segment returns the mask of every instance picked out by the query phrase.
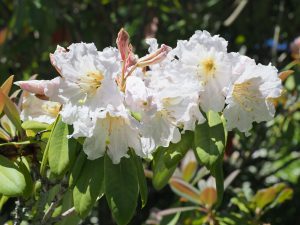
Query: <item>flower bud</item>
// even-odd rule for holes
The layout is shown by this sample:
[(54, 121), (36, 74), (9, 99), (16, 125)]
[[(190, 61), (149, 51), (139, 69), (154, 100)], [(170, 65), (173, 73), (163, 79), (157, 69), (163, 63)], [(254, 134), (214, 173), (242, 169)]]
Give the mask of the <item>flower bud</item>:
[(123, 28), (119, 31), (118, 36), (116, 42), (121, 55), (121, 57), (123, 61), (126, 60), (127, 57), (130, 51), (129, 44), (129, 34)]
[(159, 63), (166, 58), (168, 53), (169, 53), (171, 49), (172, 48), (164, 44), (162, 44), (162, 46), (154, 52), (144, 57), (143, 57), (138, 61), (137, 66), (140, 67), (144, 67), (149, 66), (154, 64)]
[(13, 83), (17, 85), (22, 89), (22, 90), (39, 95), (44, 95), (44, 89), (48, 81), (42, 80), (30, 80), (28, 81), (18, 81)]

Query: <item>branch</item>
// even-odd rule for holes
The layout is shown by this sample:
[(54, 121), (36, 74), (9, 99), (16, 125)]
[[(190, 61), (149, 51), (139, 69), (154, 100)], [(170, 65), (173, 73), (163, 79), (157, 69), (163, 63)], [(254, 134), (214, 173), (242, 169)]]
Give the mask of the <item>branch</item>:
[(60, 203), (62, 199), (64, 196), (66, 189), (67, 188), (61, 187), (60, 191), (57, 194), (54, 199), (51, 203), (49, 207), (45, 213), (41, 222), (41, 224), (48, 224), (47, 222), (50, 218), (52, 215), (55, 209)]
[(73, 207), (69, 209), (64, 212), (59, 216), (56, 217), (48, 221), (49, 224), (55, 224), (55, 223), (60, 221), (66, 218), (75, 214), (76, 214), (75, 207)]
[(236, 19), (242, 11), (248, 2), (248, 0), (241, 0), (239, 4), (235, 9), (231, 15), (224, 21), (223, 25), (226, 26), (230, 26)]

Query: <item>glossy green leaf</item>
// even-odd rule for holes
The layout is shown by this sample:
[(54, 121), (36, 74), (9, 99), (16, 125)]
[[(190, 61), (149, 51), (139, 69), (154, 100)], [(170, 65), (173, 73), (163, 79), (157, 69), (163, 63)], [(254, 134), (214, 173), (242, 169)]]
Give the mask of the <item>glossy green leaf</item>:
[(272, 208), (286, 201), (287, 200), (291, 199), (293, 196), (293, 191), (294, 193), (293, 189), (286, 187), (288, 188), (284, 188), (279, 194), (274, 202), (271, 206), (272, 206)]
[[(63, 200), (62, 198), (62, 203), (61, 207), (60, 214), (62, 214), (73, 207), (73, 199), (72, 192), (73, 191), (69, 190), (64, 194)], [(74, 214), (73, 215), (67, 216), (60, 220), (56, 225), (72, 225), (79, 224), (79, 223), (81, 219), (78, 215)]]
[(52, 129), (50, 133), (49, 138), (46, 145), (45, 150), (44, 148), (43, 156), (40, 168), (40, 173), (43, 177), (44, 176), (46, 172), (46, 168), (48, 161), (48, 157), (50, 142), (52, 135), (54, 131), (54, 129), (60, 119), (61, 119), (60, 116), (58, 116), (53, 124)]
[(35, 121), (31, 121), (30, 120), (23, 122), (21, 125), (24, 130), (36, 130), (34, 131), (46, 130), (49, 126), (49, 124)]
[(280, 184), (276, 184), (268, 188), (262, 189), (258, 191), (257, 192), (253, 198), (252, 200), (256, 205), (257, 208), (262, 209), (266, 206), (274, 201), (278, 195), (286, 186), (284, 183), (278, 183)]
[(125, 225), (129, 223), (135, 212), (137, 204), (139, 183), (138, 178), (136, 166), (134, 160), (131, 158), (122, 158), (119, 164), (113, 164), (110, 158), (106, 154), (105, 159), (105, 193), (108, 204), (114, 218), (118, 225)]
[(170, 143), (169, 147), (165, 148), (164, 147), (164, 152), (163, 159), (164, 157), (165, 164), (168, 168), (172, 168), (173, 166), (178, 164), (185, 155), (189, 149), (191, 149), (193, 145), (193, 139), (194, 137), (193, 132), (189, 131), (185, 131), (185, 132), (181, 137), (181, 139), (179, 143)]
[(146, 204), (148, 199), (148, 191), (146, 179), (144, 172), (144, 170), (141, 158), (139, 158), (132, 150), (131, 154), (132, 153), (131, 155), (134, 161), (137, 171), (138, 180), (139, 186), (139, 190), (141, 198), (142, 206), (143, 208)]
[(217, 160), (223, 157), (226, 135), (224, 131), (224, 127), (220, 116), (213, 112), (209, 112), (207, 116), (207, 122), (197, 125), (194, 133), (195, 135), (194, 141), (195, 145), (195, 154), (198, 161), (204, 165), (209, 169), (215, 164)]
[(32, 179), (30, 172), (29, 164), (28, 163), (25, 157), (21, 157), (18, 162), (18, 166), (20, 170), (24, 176), (25, 177), (26, 187), (24, 191), (24, 197), (27, 198), (33, 193), (34, 187)]
[(68, 138), (67, 135), (69, 134), (69, 130), (68, 125), (64, 123), (60, 118), (53, 130), (53, 131), (49, 140), (49, 146), (48, 157), (50, 169), (52, 173), (58, 176), (62, 175), (66, 170), (69, 166), (71, 161), (74, 159), (76, 152), (76, 141)]
[(272, 202), (276, 197), (276, 193), (274, 189), (270, 189), (266, 190), (262, 190), (258, 191), (256, 195), (255, 196), (254, 201), (255, 201), (258, 208), (262, 209), (268, 204)]
[(84, 165), (87, 160), (87, 157), (83, 151), (80, 151), (80, 152), (75, 161), (75, 162), (72, 167), (69, 179), (69, 187), (72, 188), (73, 188), (77, 181), (80, 175)]
[(163, 157), (164, 153), (164, 148), (159, 147), (155, 152), (152, 164), (153, 176), (152, 182), (155, 189), (158, 190), (162, 189), (164, 186), (168, 184), (169, 180), (173, 174), (175, 170), (177, 165), (172, 166), (174, 167), (169, 168), (165, 165), (165, 161)]
[(16, 165), (12, 162), (6, 158), (1, 155), (0, 156), (0, 194), (2, 194), (6, 196), (19, 196), (23, 195), (23, 194), (26, 189), (26, 179), (24, 175)]
[(0, 194), (0, 212), (1, 212), (4, 205), (8, 200), (9, 198), (10, 197), (6, 196)]
[(85, 161), (79, 176), (74, 187), (73, 192), (73, 197), (75, 209), (79, 216), (82, 218), (86, 217), (91, 210), (95, 203), (98, 197), (103, 195), (104, 191), (104, 158), (102, 157), (95, 160), (87, 160)]
[(234, 198), (231, 198), (230, 202), (234, 205), (235, 205), (243, 212), (247, 214), (250, 214), (251, 212), (248, 206), (246, 205), (249, 204), (244, 198), (236, 197), (232, 197)]
[(216, 207), (219, 207), (222, 202), (224, 193), (224, 183), (223, 166), (223, 159), (221, 158), (212, 166), (211, 173), (215, 178), (216, 184), (217, 194), (217, 198)]

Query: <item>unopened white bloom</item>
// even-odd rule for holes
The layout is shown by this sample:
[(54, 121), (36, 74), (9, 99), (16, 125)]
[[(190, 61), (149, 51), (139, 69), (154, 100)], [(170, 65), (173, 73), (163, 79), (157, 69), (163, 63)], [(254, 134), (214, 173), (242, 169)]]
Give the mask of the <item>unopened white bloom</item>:
[(105, 110), (97, 112), (96, 116), (98, 120), (93, 128), (93, 135), (85, 140), (83, 147), (84, 152), (86, 153), (89, 159), (95, 159), (104, 155), (106, 151), (114, 163), (119, 163), (121, 158), (127, 155), (129, 148), (133, 148), (138, 156), (145, 156), (142, 150), (140, 135), (138, 127), (139, 125), (137, 121), (128, 113), (124, 106), (122, 106), (115, 108), (109, 105)]
[(44, 100), (42, 100), (38, 98), (33, 94), (27, 93), (25, 93), (23, 98), (22, 105), (22, 110), (20, 116), (22, 121), (32, 120), (35, 121), (50, 124), (54, 122), (56, 118), (60, 111), (61, 105), (61, 104), (56, 102)]
[(269, 121), (274, 117), (275, 109), (272, 100), (280, 96), (282, 89), (281, 80), (278, 78), (277, 69), (271, 65), (265, 66), (260, 64), (256, 65), (252, 63), (249, 63), (244, 65), (240, 75), (236, 81), (230, 86), (227, 93), (226, 102), (227, 106), (224, 110), (224, 115), (227, 121), (227, 129), (230, 130), (237, 127), (240, 131), (245, 132), (249, 131), (252, 127), (252, 123), (255, 122)]
[(176, 47), (171, 54), (178, 58), (178, 66), (182, 66), (181, 74), (175, 74), (178, 76), (184, 76), (193, 81), (193, 83), (199, 86), (200, 105), (205, 112), (211, 110), (218, 112), (223, 110), (225, 102), (225, 98), (222, 90), (229, 85), (232, 75), (232, 66), (230, 58), (226, 50), (227, 42), (223, 39), (217, 36), (212, 36), (207, 32), (197, 31), (190, 39), (189, 41), (179, 41)]

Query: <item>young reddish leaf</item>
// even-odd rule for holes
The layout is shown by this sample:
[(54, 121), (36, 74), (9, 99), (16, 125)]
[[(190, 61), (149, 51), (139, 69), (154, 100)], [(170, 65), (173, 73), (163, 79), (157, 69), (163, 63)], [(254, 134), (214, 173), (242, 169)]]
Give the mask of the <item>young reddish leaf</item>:
[[(21, 126), (21, 122), (19, 112), (16, 106), (7, 95), (3, 92), (2, 88), (0, 88), (0, 109), (0, 113), (2, 113), (2, 108), (7, 116), (16, 127), (19, 132), (22, 133), (23, 131), (23, 130)], [(1, 104), (5, 103), (4, 104), (4, 105)]]
[(160, 147), (159, 147), (155, 153), (154, 156), (152, 163), (153, 176), (152, 183), (155, 189), (158, 190), (162, 189), (165, 185), (167, 185), (169, 180), (173, 174), (177, 166), (177, 164), (176, 163), (173, 167), (169, 168), (166, 166), (165, 161), (163, 157), (164, 153), (164, 148)]
[(279, 76), (279, 78), (283, 81), (287, 79), (289, 75), (290, 75), (294, 73), (294, 70), (288, 70), (280, 72), (278, 76)]
[(172, 178), (169, 183), (173, 191), (180, 196), (183, 197), (196, 204), (201, 205), (202, 203), (200, 199), (200, 193), (198, 190), (188, 183), (178, 178)]
[(258, 208), (263, 209), (266, 205), (270, 203), (275, 199), (276, 195), (276, 191), (273, 189), (265, 189), (257, 192), (254, 198), (254, 200)]
[(8, 30), (7, 27), (4, 27), (4, 28), (0, 30), (0, 45), (4, 44), (4, 43), (6, 39)]
[(201, 202), (205, 204), (208, 208), (212, 208), (210, 207), (213, 206), (217, 201), (217, 192), (215, 188), (211, 187), (208, 187), (206, 188), (201, 192), (200, 197)]
[(12, 75), (2, 84), (1, 88), (4, 94), (6, 94), (8, 96), (12, 86), (14, 75)]
[(188, 162), (185, 166), (182, 171), (182, 176), (184, 180), (188, 182), (189, 181), (192, 179), (196, 172), (197, 168), (198, 165), (196, 161), (191, 161), (189, 162)]

